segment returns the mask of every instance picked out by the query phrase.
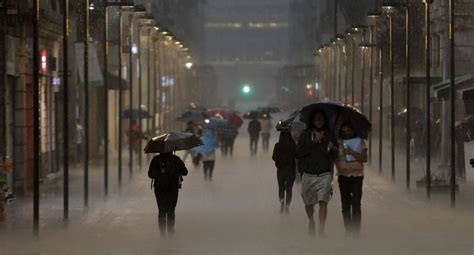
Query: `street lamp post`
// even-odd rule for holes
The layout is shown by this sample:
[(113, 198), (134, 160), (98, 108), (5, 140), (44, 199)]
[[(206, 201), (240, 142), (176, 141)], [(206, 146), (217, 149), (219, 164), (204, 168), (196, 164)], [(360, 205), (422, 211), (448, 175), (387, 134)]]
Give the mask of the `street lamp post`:
[(425, 76), (426, 85), (425, 83), (426, 107), (426, 135), (427, 133), (426, 142), (426, 194), (427, 198), (431, 198), (431, 113), (431, 105), (430, 101), (431, 95), (431, 50), (430, 11), (430, 5), (432, 2), (432, 0), (424, 0), (425, 14)]
[(68, 71), (68, 39), (69, 33), (68, 29), (69, 17), (69, 0), (63, 0), (63, 116), (63, 133), (64, 139), (63, 150), (64, 150), (63, 161), (63, 219), (66, 220), (68, 219), (69, 211), (69, 131), (69, 113), (68, 90), (69, 92)]
[[(109, 51), (108, 42), (108, 7), (112, 7), (115, 6), (120, 8), (125, 7), (133, 7), (133, 1), (129, 0), (125, 0), (112, 2), (105, 0), (103, 5), (104, 17), (103, 29), (104, 33), (103, 45), (104, 57), (104, 98), (104, 164), (104, 194), (108, 196), (108, 185), (109, 149), (109, 120), (108, 111), (109, 107), (108, 84), (108, 55)], [(121, 87), (121, 82), (122, 78), (121, 73), (121, 63), (119, 65), (118, 89), (120, 95)], [(121, 180), (121, 163), (119, 169), (119, 180)], [(119, 36), (119, 45), (121, 42), (121, 36)], [(120, 63), (121, 61), (121, 54), (120, 52), (119, 57)], [(121, 13), (119, 8), (119, 16), (121, 18)], [(119, 22), (121, 25), (121, 20), (119, 17)], [(118, 51), (121, 51), (120, 46)], [(119, 153), (120, 156), (120, 146)]]
[(122, 121), (122, 110), (123, 106), (122, 89), (122, 80), (123, 74), (122, 57), (123, 53), (122, 44), (122, 39), (123, 25), (122, 23), (123, 15), (121, 10), (119, 10), (118, 15), (119, 22), (118, 31), (118, 51), (119, 57), (118, 78), (119, 80), (118, 85), (118, 105), (119, 103), (118, 110), (118, 166), (118, 182), (120, 186), (122, 182), (122, 132), (123, 128)]
[(394, 65), (393, 32), (393, 12), (395, 8), (394, 5), (389, 3), (390, 4), (382, 4), (381, 8), (386, 11), (387, 15), (389, 19), (389, 49), (390, 71), (390, 87), (391, 121), (391, 162), (391, 174), (392, 180), (395, 180), (395, 120), (395, 110), (394, 103), (395, 99), (394, 94)]
[(40, 87), (39, 80), (39, 36), (40, 4), (40, 0), (33, 0), (33, 7), (34, 14), (33, 21), (33, 137), (34, 141), (33, 146), (33, 166), (34, 164), (33, 173), (33, 222), (34, 234), (37, 235), (39, 231), (39, 185), (40, 163), (40, 122), (39, 87)]
[(89, 74), (88, 60), (89, 28), (89, 0), (85, 0), (83, 24), (84, 28), (83, 35), (84, 55), (84, 119), (84, 156), (84, 206), (87, 207), (88, 205), (88, 193), (89, 189), (88, 185), (89, 179), (89, 126), (89, 80), (88, 76)]
[(382, 47), (380, 46), (378, 51), (379, 63), (379, 163), (379, 171), (381, 174), (383, 167), (383, 104), (384, 92), (383, 88), (384, 78), (383, 58), (383, 54)]
[(455, 122), (455, 110), (456, 112), (455, 103), (456, 96), (455, 81), (455, 23), (455, 14), (454, 12), (455, 4), (454, 0), (449, 0), (449, 28), (450, 62), (450, 116), (451, 114), (450, 122), (450, 131), (451, 135), (450, 148), (451, 149), (450, 156), (450, 161), (451, 165), (450, 172), (450, 180), (451, 190), (450, 194), (451, 202), (451, 207), (455, 208), (456, 202), (456, 166), (455, 162), (456, 156)]

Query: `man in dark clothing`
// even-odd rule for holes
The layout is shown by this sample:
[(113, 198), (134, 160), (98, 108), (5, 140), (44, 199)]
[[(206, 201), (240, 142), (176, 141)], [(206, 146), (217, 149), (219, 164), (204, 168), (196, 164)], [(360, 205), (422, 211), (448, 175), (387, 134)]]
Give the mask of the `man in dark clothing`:
[(250, 149), (251, 155), (255, 155), (257, 152), (258, 143), (259, 137), (260, 132), (262, 128), (260, 123), (257, 119), (253, 119), (249, 122), (248, 126), (248, 130), (250, 137)]
[[(294, 182), (296, 175), (296, 165), (295, 161), (296, 153), (296, 147), (295, 143), (292, 138), (290, 132), (286, 131), (280, 132), (279, 142), (275, 144), (273, 152), (272, 158), (275, 162), (277, 169), (277, 178), (279, 190), (279, 197), (281, 205), (280, 209), (280, 213), (289, 213), (289, 208), (292, 198), (292, 190)], [(286, 195), (286, 201), (285, 198), (285, 193)]]
[(179, 190), (181, 187), (182, 176), (187, 176), (188, 171), (181, 159), (170, 152), (166, 152), (154, 157), (150, 164), (148, 175), (153, 181), (153, 187), (158, 206), (159, 213), (158, 218), (160, 233), (164, 238), (167, 234), (171, 236), (174, 234), (175, 214), (175, 210), (177, 203)]

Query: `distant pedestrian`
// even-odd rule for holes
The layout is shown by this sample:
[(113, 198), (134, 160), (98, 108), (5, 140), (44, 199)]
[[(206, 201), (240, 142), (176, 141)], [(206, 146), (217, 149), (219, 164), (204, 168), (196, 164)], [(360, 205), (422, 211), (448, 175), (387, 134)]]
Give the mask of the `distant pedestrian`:
[(341, 127), (338, 144), (338, 160), (336, 161), (337, 173), (342, 205), (342, 211), (345, 229), (347, 234), (352, 234), (357, 235), (360, 233), (361, 219), (361, 206), (362, 190), (364, 175), (364, 164), (367, 160), (367, 149), (364, 140), (358, 137), (350, 123), (344, 123)]
[(278, 193), (279, 198), (281, 206), (280, 209), (280, 213), (289, 213), (289, 208), (292, 198), (292, 190), (296, 175), (296, 145), (291, 136), (290, 132), (286, 131), (282, 131), (280, 134), (279, 141), (275, 145), (273, 152), (272, 158), (275, 162), (277, 169)]
[(140, 145), (140, 140), (145, 139), (146, 139), (146, 137), (142, 132), (140, 127), (137, 121), (136, 120), (132, 120), (132, 124), (130, 128), (129, 126), (126, 131), (126, 134), (131, 141), (130, 142), (131, 145), (134, 152), (136, 153), (140, 153), (141, 150)]
[(82, 144), (84, 139), (84, 130), (78, 119), (76, 126), (76, 143), (77, 157), (77, 161), (80, 162), (83, 152)]
[(335, 157), (335, 141), (328, 127), (328, 120), (324, 112), (316, 110), (312, 114), (310, 118), (311, 122), (306, 130), (301, 133), (297, 146), (297, 157), (299, 161), (299, 170), (302, 175), (302, 188), (301, 192), (309, 222), (309, 230), (310, 234), (315, 234), (314, 208), (316, 204), (319, 204), (319, 220), (320, 226), (319, 233), (323, 238), (325, 235), (325, 224), (327, 216), (327, 205), (332, 195), (332, 189), (333, 169)]
[[(186, 130), (185, 128), (184, 132), (193, 134), (199, 137), (202, 135), (202, 132), (199, 126), (194, 123), (193, 121), (189, 121), (186, 125)], [(182, 159), (184, 163), (188, 157), (191, 153), (191, 157), (194, 158), (194, 156), (191, 150), (188, 150), (184, 152), (183, 158)]]
[(256, 119), (252, 119), (249, 123), (248, 126), (248, 130), (250, 137), (250, 149), (251, 155), (255, 155), (257, 152), (259, 136), (262, 129), (260, 122)]
[(268, 119), (262, 119), (260, 120), (261, 128), (262, 143), (263, 151), (268, 151), (269, 147), (270, 136), (272, 127), (272, 123), (270, 118), (266, 118)]
[(174, 234), (175, 216), (175, 210), (177, 203), (179, 190), (181, 187), (182, 177), (187, 175), (188, 171), (181, 159), (170, 152), (166, 152), (154, 157), (150, 164), (148, 175), (153, 181), (152, 187), (153, 186), (159, 212), (158, 219), (160, 232), (162, 237), (170, 236), (171, 238)]

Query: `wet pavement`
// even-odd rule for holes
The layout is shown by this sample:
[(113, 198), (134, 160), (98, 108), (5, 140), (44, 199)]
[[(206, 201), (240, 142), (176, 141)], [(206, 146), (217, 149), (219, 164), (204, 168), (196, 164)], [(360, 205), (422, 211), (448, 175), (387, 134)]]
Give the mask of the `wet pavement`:
[(93, 164), (91, 168), (91, 198), (87, 209), (83, 208), (81, 175), (80, 171), (73, 172), (71, 187), (71, 211), (68, 225), (62, 222), (62, 188), (60, 183), (44, 185), (42, 192), (41, 229), (38, 237), (32, 236), (31, 219), (31, 205), (26, 198), (8, 208), (9, 220), (0, 224), (0, 254), (250, 254), (474, 254), (474, 218), (469, 206), (450, 209), (448, 200), (444, 203), (426, 201), (419, 191), (407, 192), (400, 184), (391, 182), (387, 176), (379, 175), (376, 170), (367, 170), (364, 181), (362, 234), (359, 238), (347, 237), (343, 228), (337, 183), (334, 183), (334, 197), (330, 203), (327, 227), (327, 239), (308, 235), (306, 217), (299, 192), (300, 185), (295, 185), (293, 202), (289, 216), (280, 214), (277, 194), (276, 171), (271, 158), (271, 152), (250, 156), (247, 137), (243, 135), (237, 139), (234, 158), (218, 156), (213, 182), (205, 182), (201, 168), (196, 168), (187, 163), (190, 173), (185, 179), (177, 209), (176, 236), (172, 239), (161, 238), (158, 230), (157, 209), (145, 166), (130, 179), (125, 164), (122, 188), (118, 188), (116, 176), (111, 168), (110, 194), (106, 199), (103, 195), (101, 166)]

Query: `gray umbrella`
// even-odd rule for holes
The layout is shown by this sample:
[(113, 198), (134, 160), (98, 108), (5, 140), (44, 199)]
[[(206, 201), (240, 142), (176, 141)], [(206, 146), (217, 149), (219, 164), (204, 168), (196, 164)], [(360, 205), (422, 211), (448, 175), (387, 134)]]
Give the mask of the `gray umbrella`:
[(203, 145), (202, 140), (196, 136), (190, 133), (170, 132), (172, 133), (166, 133), (153, 138), (149, 141), (144, 150), (146, 154), (147, 153), (161, 153), (192, 149), (192, 148)]

